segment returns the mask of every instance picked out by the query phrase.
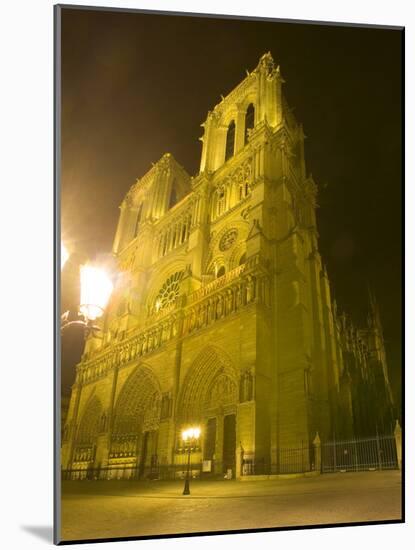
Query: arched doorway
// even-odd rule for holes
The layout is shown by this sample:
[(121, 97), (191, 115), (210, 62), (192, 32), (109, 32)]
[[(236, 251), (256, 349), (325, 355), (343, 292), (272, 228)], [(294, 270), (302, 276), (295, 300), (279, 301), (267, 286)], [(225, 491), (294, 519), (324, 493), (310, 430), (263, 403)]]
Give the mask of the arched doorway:
[(178, 410), (178, 426), (180, 431), (181, 427), (191, 424), (197, 424), (201, 426), (202, 432), (202, 452), (200, 458), (204, 461), (210, 461), (212, 470), (215, 474), (226, 473), (230, 468), (235, 475), (236, 455), (236, 417), (238, 397), (238, 376), (235, 368), (226, 353), (215, 346), (208, 346), (197, 357), (184, 380)]
[[(139, 366), (128, 378), (121, 391), (116, 403), (110, 448), (109, 459), (111, 467), (117, 473), (118, 477), (129, 477), (150, 478), (156, 476), (158, 464), (158, 437), (161, 409), (161, 395), (159, 383), (152, 370), (146, 366)], [(119, 475), (119, 471), (123, 471), (123, 476)]]

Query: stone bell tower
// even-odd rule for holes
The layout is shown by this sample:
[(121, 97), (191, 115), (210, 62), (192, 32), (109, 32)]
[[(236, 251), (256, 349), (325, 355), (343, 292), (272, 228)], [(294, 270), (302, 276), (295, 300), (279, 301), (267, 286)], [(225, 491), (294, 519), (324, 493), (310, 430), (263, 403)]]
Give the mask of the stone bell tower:
[(202, 125), (204, 129), (204, 135), (201, 139), (203, 144), (201, 160), (200, 171), (214, 172), (225, 163), (227, 137), (230, 123), (233, 122), (234, 144), (233, 154), (237, 154), (247, 144), (247, 135), (246, 120), (247, 108), (251, 103), (254, 107), (254, 118), (250, 129), (264, 121), (274, 127), (281, 123), (282, 117), (282, 99), (281, 88), (283, 80), (280, 74), (279, 67), (275, 67), (271, 54), (269, 52), (261, 57), (258, 67), (232, 92), (217, 105), (213, 111), (209, 111), (206, 121)]
[[(301, 124), (296, 121), (282, 93), (283, 78), (270, 53), (265, 53), (256, 68), (210, 112), (203, 126), (201, 174), (211, 174), (211, 229), (235, 225), (243, 218), (248, 228), (244, 243), (246, 262), (256, 261), (263, 276), (263, 301), (259, 300), (252, 314), (255, 318), (254, 366), (255, 378), (255, 448), (260, 455), (265, 448), (269, 448), (271, 463), (278, 463), (279, 449), (289, 447), (308, 447), (317, 430), (325, 438), (332, 432), (339, 410), (339, 358), (331, 308), (330, 283), (318, 250), (318, 235), (315, 215), (317, 188), (311, 176), (307, 176), (304, 159), (304, 135)], [(245, 197), (249, 198), (244, 208), (238, 210), (238, 202)]]

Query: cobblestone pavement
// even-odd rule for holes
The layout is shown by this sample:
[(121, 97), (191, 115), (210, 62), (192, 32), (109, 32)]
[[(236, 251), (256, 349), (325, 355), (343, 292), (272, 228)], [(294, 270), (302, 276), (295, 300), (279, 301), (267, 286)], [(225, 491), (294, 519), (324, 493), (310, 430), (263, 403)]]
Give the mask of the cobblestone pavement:
[(191, 481), (191, 496), (182, 496), (183, 482), (150, 481), (146, 482), (105, 481), (64, 482), (62, 502), (62, 540), (71, 540), (165, 534), (311, 525), (335, 523), (401, 519), (401, 477), (399, 471), (371, 472), (328, 474), (316, 477), (307, 477), (261, 481)]

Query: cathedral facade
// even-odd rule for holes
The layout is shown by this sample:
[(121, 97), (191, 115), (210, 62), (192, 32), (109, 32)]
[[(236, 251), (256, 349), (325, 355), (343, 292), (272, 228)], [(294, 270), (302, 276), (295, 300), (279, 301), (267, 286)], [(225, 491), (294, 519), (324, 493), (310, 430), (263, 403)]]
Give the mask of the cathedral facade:
[(62, 442), (62, 469), (130, 468), (140, 476), (150, 465), (184, 465), (182, 429), (198, 425), (201, 429), (200, 443), (194, 450), (192, 461), (206, 464), (206, 471), (222, 475), (230, 469), (236, 477), (248, 472), (279, 473), (284, 449), (301, 449), (304, 468), (313, 469), (310, 447), (318, 433), (321, 441), (366, 435), (388, 430), (394, 419), (378, 305), (371, 297), (367, 327), (357, 330), (331, 297), (328, 275), (319, 252), (316, 213), (317, 186), (305, 169), (303, 129), (291, 113), (282, 91), (284, 80), (270, 53), (262, 56), (257, 67), (208, 114), (205, 122), (199, 175), (192, 177), (167, 153), (129, 190), (121, 205), (113, 249), (120, 273), (112, 298), (101, 321), (101, 332), (89, 336), (73, 387)]

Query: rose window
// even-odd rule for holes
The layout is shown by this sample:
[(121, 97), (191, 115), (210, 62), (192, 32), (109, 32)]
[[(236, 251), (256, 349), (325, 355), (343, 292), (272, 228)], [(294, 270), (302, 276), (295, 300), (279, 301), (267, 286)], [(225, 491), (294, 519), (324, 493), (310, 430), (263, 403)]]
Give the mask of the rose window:
[(180, 283), (183, 276), (183, 272), (177, 272), (172, 275), (165, 281), (158, 294), (155, 301), (155, 308), (157, 312), (161, 310), (174, 303), (179, 295), (180, 289)]
[(238, 230), (234, 228), (229, 230), (225, 233), (221, 239), (219, 244), (219, 248), (221, 251), (225, 251), (229, 249), (235, 242), (237, 238), (238, 234)]

